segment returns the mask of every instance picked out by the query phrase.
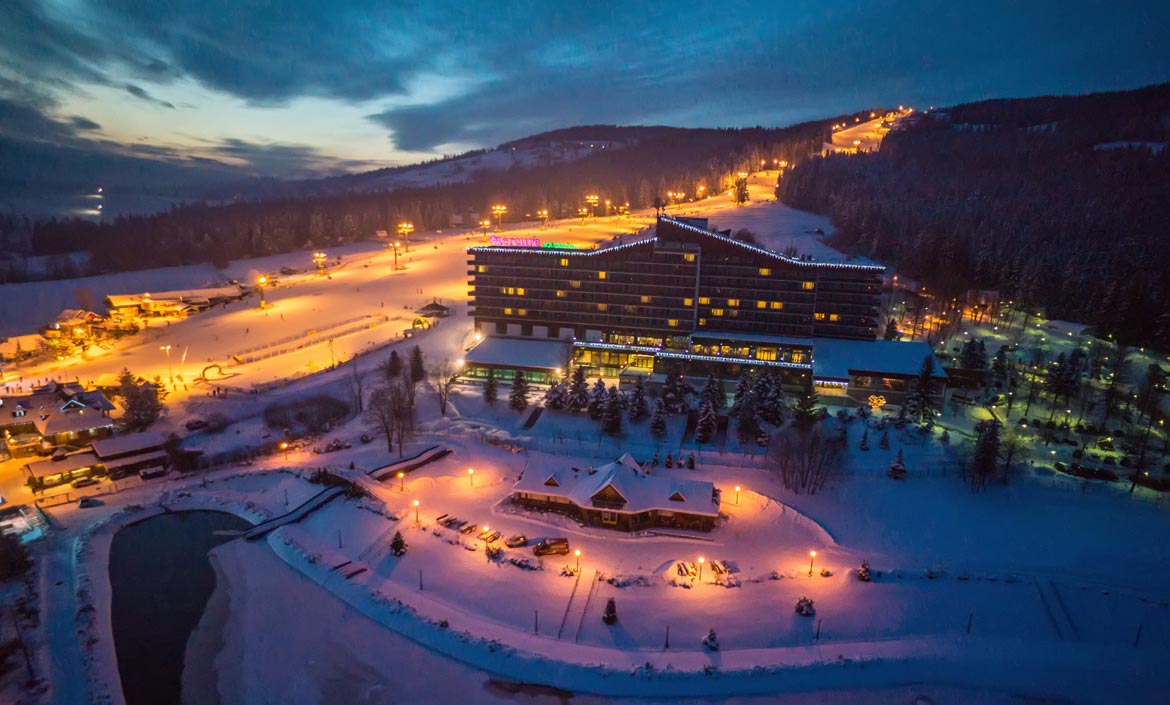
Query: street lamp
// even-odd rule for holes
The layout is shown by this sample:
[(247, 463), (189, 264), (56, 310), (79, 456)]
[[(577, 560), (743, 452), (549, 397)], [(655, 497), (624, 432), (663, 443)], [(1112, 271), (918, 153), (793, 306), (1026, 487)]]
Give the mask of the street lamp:
[(317, 267), (319, 276), (324, 276), (324, 268), (327, 257), (326, 253), (321, 251), (314, 251), (312, 258)]
[(735, 503), (738, 507), (739, 503), (739, 502), (741, 487), (737, 485), (735, 487), (736, 497), (736, 501)]
[(393, 267), (396, 272), (399, 268), (398, 263), (398, 256), (399, 248), (401, 244), (399, 241), (394, 241), (393, 246), (394, 262)]
[(280, 449), (283, 451), (286, 462), (288, 458), (288, 450), (289, 444), (286, 442), (280, 442)]
[(260, 307), (265, 309), (266, 303), (264, 293), (264, 288), (268, 282), (268, 277), (261, 275), (257, 280), (260, 296)]
[(397, 472), (397, 476), (400, 481), (400, 491), (404, 491), (404, 481), (405, 473), (401, 471)]
[(420, 525), (419, 514), (419, 500), (415, 499), (417, 500), (413, 500), (413, 504), (415, 512), (416, 526)]
[(701, 556), (697, 558), (698, 568), (698, 581), (701, 582), (702, 580), (702, 576), (703, 566), (705, 562), (705, 558)]
[(406, 252), (409, 252), (409, 241), (410, 233), (414, 232), (415, 226), (410, 222), (404, 222), (398, 224), (398, 234), (404, 238), (406, 243)]
[(574, 572), (580, 573), (580, 561), (581, 551), (577, 548), (574, 553), (576, 560), (576, 571)]
[(484, 219), (479, 222), (483, 235), (485, 242), (487, 239), (487, 235), (488, 231), (491, 226), (491, 221), (488, 219)]
[(171, 358), (171, 351), (172, 347), (169, 343), (168, 345), (160, 346), (160, 350), (165, 352), (167, 359), (168, 363), (169, 377), (172, 385), (174, 382), (173, 368)]
[(590, 215), (595, 217), (595, 212), (599, 201), (599, 197), (595, 194), (590, 194), (585, 196), (585, 200), (588, 205), (589, 203), (590, 211)]
[(496, 230), (498, 231), (502, 230), (502, 219), (507, 210), (507, 206), (500, 204), (492, 205), (491, 211), (496, 219)]
[(816, 550), (811, 550), (809, 556), (810, 554), (810, 565), (808, 574), (811, 578), (813, 570), (813, 565), (815, 560), (816, 554)]
[(473, 467), (468, 469), (469, 481), (469, 485), (474, 488), (474, 471)]
[(537, 215), (541, 222), (541, 230), (545, 229), (547, 222), (549, 218), (549, 211), (546, 209), (541, 209), (537, 211)]

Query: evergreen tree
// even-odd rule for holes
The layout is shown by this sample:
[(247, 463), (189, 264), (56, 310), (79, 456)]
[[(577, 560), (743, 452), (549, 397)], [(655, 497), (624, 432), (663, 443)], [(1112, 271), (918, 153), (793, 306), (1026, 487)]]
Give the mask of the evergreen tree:
[(392, 539), (390, 546), (392, 552), (394, 556), (401, 556), (405, 554), (407, 549), (407, 544), (404, 538), (400, 532), (396, 531)]
[(483, 399), (488, 406), (493, 406), (498, 398), (498, 381), (494, 373), (494, 369), (489, 368), (484, 386), (483, 395)]
[(426, 370), (424, 362), (423, 354), (419, 346), (416, 345), (412, 348), (410, 360), (410, 379), (416, 384), (421, 383), (426, 377)]
[(960, 354), (960, 366), (965, 369), (978, 370), (983, 370), (986, 366), (986, 351), (981, 341), (977, 341), (973, 339), (968, 339), (962, 346)]
[(588, 407), (589, 414), (592, 419), (597, 420), (602, 417), (608, 397), (608, 391), (604, 382), (601, 378), (597, 378), (592, 390)]
[(737, 434), (738, 440), (742, 443), (746, 443), (754, 441), (761, 433), (758, 416), (756, 403), (754, 397), (749, 393), (741, 404), (740, 409), (737, 426)]
[(806, 381), (793, 409), (794, 423), (798, 430), (807, 431), (813, 427), (820, 417), (820, 410), (817, 405), (819, 400), (810, 377)]
[(649, 414), (648, 404), (646, 398), (644, 385), (642, 377), (638, 375), (631, 399), (629, 400), (628, 411), (629, 418), (631, 422), (637, 422)]
[(573, 411), (580, 411), (586, 408), (589, 404), (589, 391), (586, 379), (586, 371), (584, 366), (579, 365), (574, 368), (572, 380), (569, 388), (568, 407)]
[(528, 397), (529, 385), (523, 370), (517, 370), (512, 384), (512, 388), (509, 397), (509, 407), (516, 411), (523, 411), (528, 405)]
[(139, 430), (147, 428), (161, 416), (163, 408), (158, 389), (154, 384), (147, 383), (124, 368), (119, 378), (119, 386), (115, 396), (120, 398), (124, 410), (123, 421), (130, 429)]
[(936, 368), (934, 355), (930, 354), (924, 357), (917, 376), (910, 382), (904, 407), (907, 415), (922, 423), (933, 406), (933, 400), (932, 396)]
[(1001, 348), (996, 353), (992, 361), (991, 368), (993, 373), (997, 378), (1006, 379), (1009, 369), (1009, 364), (1006, 350)]
[(667, 429), (665, 416), (666, 410), (664, 401), (660, 398), (656, 402), (654, 411), (649, 426), (649, 431), (653, 437), (658, 438), (665, 436)]
[(396, 379), (401, 375), (403, 367), (403, 361), (397, 350), (393, 350), (391, 354), (384, 364), (384, 373), (388, 380), (392, 380)]
[(564, 383), (558, 383), (550, 386), (547, 391), (544, 397), (543, 403), (546, 408), (554, 410), (560, 410), (565, 408), (567, 404), (568, 393)]
[(682, 373), (676, 365), (667, 371), (663, 391), (663, 398), (668, 413), (680, 413), (690, 408), (686, 397), (693, 392), (683, 380)]
[(733, 418), (738, 418), (742, 406), (745, 398), (751, 391), (754, 385), (752, 377), (745, 365), (738, 378), (736, 390), (734, 394), (733, 401), (729, 411), (729, 416)]
[(721, 383), (712, 373), (708, 378), (700, 394), (700, 402), (708, 402), (712, 408), (717, 414), (723, 410), (726, 405), (725, 396), (723, 392)]
[(979, 434), (972, 457), (971, 478), (972, 488), (979, 492), (997, 468), (1000, 440), (1000, 424), (992, 419), (980, 424), (977, 428)]
[(717, 427), (717, 422), (718, 416), (713, 404), (710, 400), (706, 399), (700, 403), (698, 423), (696, 430), (695, 439), (698, 443), (704, 444), (709, 442)]
[(613, 436), (617, 436), (621, 435), (622, 429), (622, 422), (623, 412), (619, 395), (616, 386), (611, 386), (608, 391), (602, 418), (602, 430), (606, 435)]
[(897, 320), (891, 317), (887, 322), (884, 334), (884, 340), (889, 341), (895, 341), (900, 340), (901, 334), (897, 327)]

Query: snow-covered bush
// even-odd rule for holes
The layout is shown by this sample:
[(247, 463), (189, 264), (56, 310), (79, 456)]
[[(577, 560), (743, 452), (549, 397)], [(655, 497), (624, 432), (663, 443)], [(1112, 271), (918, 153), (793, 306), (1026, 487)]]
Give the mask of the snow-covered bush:
[(719, 643), (714, 629), (710, 629), (707, 635), (702, 639), (702, 646), (706, 649), (713, 652), (719, 651)]
[(873, 578), (868, 562), (863, 561), (860, 567), (856, 571), (856, 576), (859, 581), (864, 582), (872, 582)]
[(815, 613), (814, 603), (811, 599), (802, 596), (796, 603), (795, 608), (795, 612), (800, 615), (806, 617), (812, 617)]

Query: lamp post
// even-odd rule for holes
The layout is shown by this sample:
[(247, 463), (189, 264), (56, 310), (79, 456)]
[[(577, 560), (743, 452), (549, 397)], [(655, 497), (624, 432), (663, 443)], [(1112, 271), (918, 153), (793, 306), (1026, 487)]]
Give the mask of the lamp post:
[(280, 448), (284, 454), (284, 458), (287, 462), (288, 456), (288, 450), (289, 444), (286, 442), (280, 442)]
[(404, 491), (404, 481), (405, 473), (401, 471), (397, 473), (397, 476), (400, 481), (400, 491)]
[(705, 562), (705, 558), (701, 556), (697, 558), (698, 568), (698, 581), (702, 583), (702, 578), (703, 566)]
[(414, 509), (415, 511), (416, 527), (420, 525), (419, 514), (419, 500), (415, 499), (413, 502)]
[(541, 230), (545, 229), (547, 222), (549, 218), (549, 211), (546, 209), (541, 209), (537, 211), (537, 215), (541, 222)]
[(173, 384), (174, 382), (173, 368), (171, 358), (171, 352), (172, 346), (170, 344), (166, 345), (160, 346), (160, 350), (165, 352), (167, 357), (170, 382)]
[(398, 256), (399, 248), (401, 244), (398, 240), (393, 243), (393, 247), (394, 261), (393, 268), (396, 272), (399, 268), (398, 263)]
[(469, 487), (474, 487), (474, 471), (473, 467), (468, 469), (469, 483)]
[(260, 296), (260, 308), (265, 308), (266, 304), (264, 292), (264, 288), (268, 282), (268, 277), (261, 275), (257, 280)]
[(736, 497), (736, 501), (735, 503), (737, 507), (739, 504), (741, 487), (737, 485), (738, 486), (735, 486)]
[(580, 573), (580, 560), (581, 552), (578, 548), (574, 552), (576, 560), (576, 568), (575, 572)]
[(589, 207), (589, 213), (592, 217), (596, 215), (596, 208), (599, 201), (599, 197), (595, 194), (590, 194), (585, 196), (585, 200)]
[(507, 211), (507, 206), (500, 204), (492, 205), (491, 211), (496, 220), (496, 230), (498, 231), (502, 230), (502, 218)]
[(321, 251), (315, 251), (312, 257), (313, 261), (317, 267), (319, 277), (324, 275), (324, 266), (327, 259), (326, 253)]
[(478, 222), (482, 230), (484, 240), (486, 241), (488, 237), (488, 231), (491, 226), (491, 222), (489, 219), (485, 219)]
[(414, 232), (415, 226), (410, 222), (403, 222), (398, 224), (398, 234), (404, 238), (406, 244), (405, 246), (407, 254), (409, 252), (409, 241), (410, 233)]
[(813, 567), (816, 555), (816, 551), (814, 550), (810, 552), (810, 565), (808, 574), (811, 578), (813, 571)]

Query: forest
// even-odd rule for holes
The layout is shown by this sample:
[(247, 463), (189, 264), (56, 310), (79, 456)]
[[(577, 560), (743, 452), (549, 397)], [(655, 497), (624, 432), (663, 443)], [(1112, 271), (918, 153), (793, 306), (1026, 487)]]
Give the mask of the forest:
[[(602, 127), (606, 135), (626, 141), (622, 148), (605, 150), (571, 163), (513, 169), (465, 183), (381, 192), (332, 192), (221, 205), (204, 204), (182, 205), (160, 214), (123, 217), (102, 224), (84, 220), (49, 220), (31, 225), (33, 254), (56, 254), (81, 250), (92, 253), (92, 273), (207, 262), (225, 266), (229, 260), (267, 255), (310, 247), (327, 247), (373, 237), (377, 230), (394, 231), (398, 222), (411, 221), (419, 232), (478, 222), (495, 202), (508, 205), (507, 222), (534, 220), (537, 209), (548, 209), (552, 218), (576, 216), (585, 193), (594, 193), (634, 209), (650, 207), (656, 198), (672, 188), (693, 193), (698, 184), (711, 189), (724, 187), (736, 172), (765, 159), (783, 159), (793, 162), (817, 153), (837, 118), (776, 129), (687, 129), (652, 127)], [(526, 139), (571, 139), (599, 132), (596, 127), (568, 129)]]
[(1083, 322), (1125, 342), (1170, 347), (1170, 246), (1167, 242), (1167, 208), (1170, 202), (1170, 83), (1133, 91), (1082, 96), (988, 101), (931, 112), (889, 133), (878, 153), (821, 156), (802, 162), (778, 182), (777, 193), (788, 205), (829, 215), (836, 226), (834, 245), (897, 267), (900, 274), (917, 279), (930, 290), (948, 298), (972, 288), (1000, 290), (1001, 298), (1033, 306), (1050, 318)]

